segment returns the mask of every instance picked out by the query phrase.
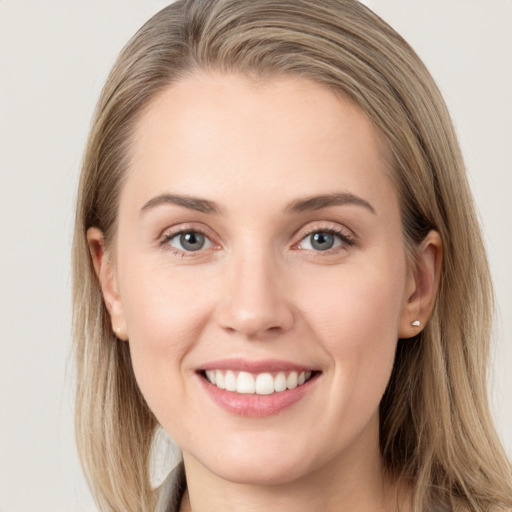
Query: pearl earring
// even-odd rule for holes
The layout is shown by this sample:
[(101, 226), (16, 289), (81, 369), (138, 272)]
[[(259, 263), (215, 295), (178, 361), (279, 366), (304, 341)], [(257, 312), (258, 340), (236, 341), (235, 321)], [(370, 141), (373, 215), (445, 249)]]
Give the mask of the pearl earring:
[(421, 326), (421, 322), (418, 320), (414, 320), (416, 321), (411, 322), (411, 325), (415, 327), (419, 327)]

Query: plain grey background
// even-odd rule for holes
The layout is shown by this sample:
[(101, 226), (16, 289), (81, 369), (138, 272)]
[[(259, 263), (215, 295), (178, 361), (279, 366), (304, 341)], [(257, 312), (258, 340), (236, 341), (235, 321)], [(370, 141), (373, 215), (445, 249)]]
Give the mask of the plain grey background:
[[(75, 192), (82, 153), (94, 105), (107, 74), (120, 48), (147, 18), (168, 3), (163, 0), (91, 0), (84, 2), (64, 0), (0, 0), (0, 512), (72, 512), (96, 510), (88, 493), (78, 464), (73, 436), (73, 365), (70, 357), (70, 250)], [(512, 244), (512, 2), (508, 0), (369, 0), (365, 2), (399, 31), (419, 53), (440, 85), (454, 118), (485, 233), (497, 292), (498, 311), (494, 350), (494, 384), (490, 394), (498, 427), (508, 450), (512, 455), (512, 371)]]

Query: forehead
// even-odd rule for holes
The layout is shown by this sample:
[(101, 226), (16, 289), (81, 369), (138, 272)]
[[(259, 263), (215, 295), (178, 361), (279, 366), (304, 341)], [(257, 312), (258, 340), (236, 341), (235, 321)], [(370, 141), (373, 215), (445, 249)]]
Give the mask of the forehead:
[(138, 121), (132, 141), (128, 183), (134, 201), (140, 204), (150, 196), (169, 191), (209, 197), (213, 194), (218, 199), (233, 200), (232, 194), (252, 190), (254, 195), (270, 198), (273, 186), (281, 187), (279, 196), (284, 201), (315, 193), (329, 193), (336, 189), (350, 188), (352, 192), (371, 196), (382, 190), (383, 183), (393, 193), (387, 174), (389, 157), (386, 145), (368, 118), (357, 105), (320, 84), (304, 78), (287, 76), (255, 81), (239, 75), (196, 73), (166, 89), (150, 103)]

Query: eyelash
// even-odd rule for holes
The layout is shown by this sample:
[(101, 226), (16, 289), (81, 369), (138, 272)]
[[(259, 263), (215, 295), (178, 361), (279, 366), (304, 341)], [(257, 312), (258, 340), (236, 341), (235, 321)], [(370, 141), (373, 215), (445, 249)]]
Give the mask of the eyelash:
[(181, 235), (189, 233), (199, 234), (205, 237), (205, 239), (209, 241), (212, 246), (217, 245), (211, 241), (211, 237), (206, 232), (206, 230), (193, 226), (188, 226), (184, 225), (175, 231), (167, 232), (160, 238), (159, 245), (170, 251), (173, 255), (183, 257), (195, 257), (204, 252), (203, 248), (196, 251), (189, 251), (178, 249), (170, 245), (169, 242), (173, 239)]
[[(316, 225), (306, 229), (300, 235), (300, 240), (291, 246), (297, 249), (305, 239), (310, 236), (317, 233), (322, 233), (334, 235), (339, 238), (341, 244), (333, 248), (330, 248), (323, 251), (311, 249), (304, 249), (305, 251), (312, 252), (319, 255), (329, 255), (352, 246), (356, 243), (355, 236), (348, 234), (347, 231), (336, 226), (320, 226)], [(178, 230), (165, 233), (161, 238), (159, 242), (160, 247), (164, 247), (174, 255), (182, 257), (196, 257), (205, 252), (203, 248), (193, 251), (189, 251), (178, 249), (170, 245), (169, 242), (178, 236), (188, 233), (200, 234), (206, 238), (212, 246), (218, 245), (213, 242), (205, 230), (194, 226), (181, 226)]]
[(334, 235), (341, 240), (341, 245), (323, 251), (309, 250), (311, 252), (321, 255), (328, 255), (339, 251), (355, 245), (356, 241), (355, 236), (347, 233), (347, 230), (337, 226), (312, 226), (311, 228), (307, 228), (301, 235), (300, 241), (293, 246), (299, 246), (307, 237), (317, 233), (324, 233)]

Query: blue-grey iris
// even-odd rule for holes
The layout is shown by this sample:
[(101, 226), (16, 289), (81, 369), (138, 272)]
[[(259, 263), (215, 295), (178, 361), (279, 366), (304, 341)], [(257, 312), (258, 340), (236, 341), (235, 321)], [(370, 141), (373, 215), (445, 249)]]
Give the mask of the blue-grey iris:
[(180, 234), (180, 243), (183, 248), (188, 251), (196, 251), (202, 249), (205, 243), (205, 236), (199, 233), (195, 232), (189, 232)]
[(318, 232), (311, 235), (311, 246), (316, 250), (320, 251), (324, 251), (329, 249), (333, 247), (335, 240), (333, 233), (323, 232)]

